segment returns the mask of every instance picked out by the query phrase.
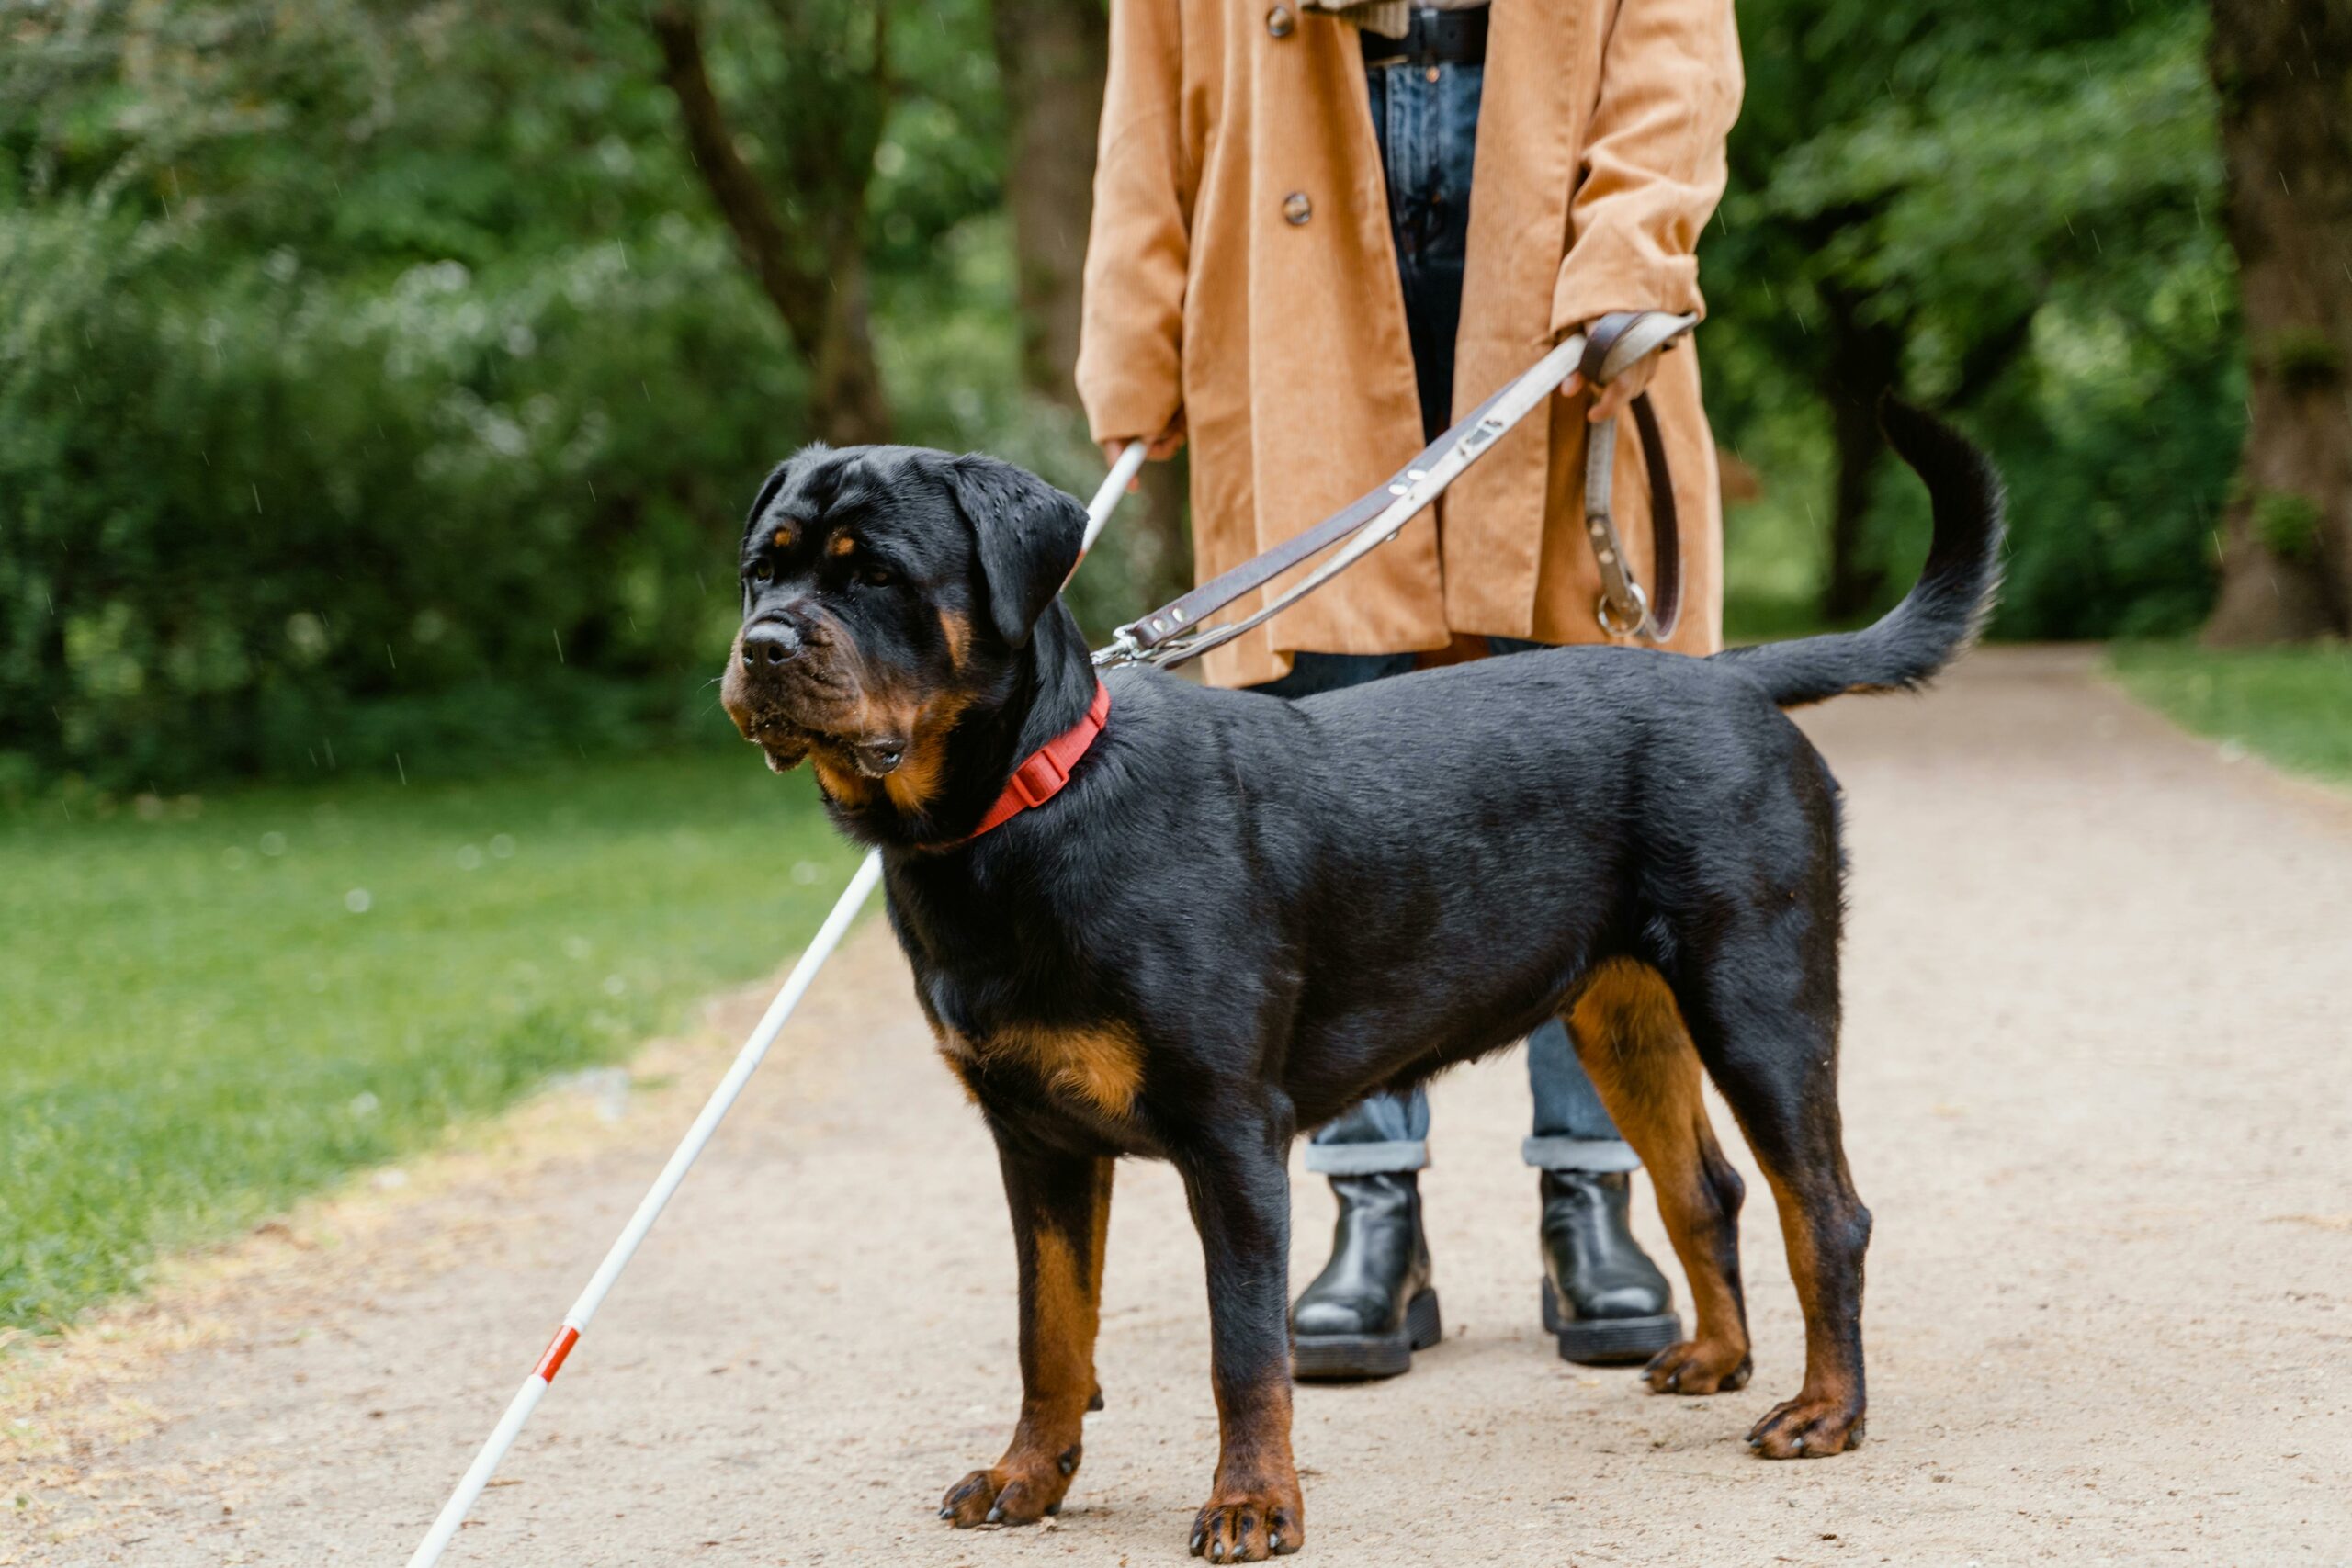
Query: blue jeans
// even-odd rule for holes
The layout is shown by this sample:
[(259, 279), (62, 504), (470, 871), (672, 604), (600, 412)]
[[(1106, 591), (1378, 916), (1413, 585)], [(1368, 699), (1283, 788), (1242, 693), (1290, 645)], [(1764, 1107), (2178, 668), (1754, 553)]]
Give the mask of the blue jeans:
[[(1484, 68), (1449, 64), (1438, 67), (1432, 83), (1419, 66), (1380, 66), (1368, 71), (1371, 110), (1384, 161), (1389, 208), (1426, 437), (1432, 440), (1449, 423), (1456, 333), (1461, 308), (1472, 171)], [(1620, 1135), (1577, 1057), (1565, 1025), (1554, 1019), (1529, 1036), (1527, 1060), (1533, 1105), (1532, 1132), (1521, 1146), (1527, 1163), (1544, 1168), (1609, 1172), (1638, 1169), (1639, 1161)], [(1317, 1131), (1306, 1155), (1306, 1168), (1332, 1176), (1418, 1170), (1428, 1165), (1429, 1103), (1418, 1089), (1407, 1099), (1377, 1093)], [(1412, 670), (1412, 654), (1346, 655), (1303, 652), (1288, 675), (1256, 689), (1290, 699), (1358, 684)], [(1541, 646), (1517, 639), (1489, 638), (1492, 652), (1508, 655)]]

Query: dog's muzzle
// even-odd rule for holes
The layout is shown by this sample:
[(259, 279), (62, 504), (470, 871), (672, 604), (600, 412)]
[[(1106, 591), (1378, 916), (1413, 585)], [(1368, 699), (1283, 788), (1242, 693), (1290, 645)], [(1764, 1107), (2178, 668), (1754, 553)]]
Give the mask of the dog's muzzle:
[(744, 738), (762, 747), (772, 772), (786, 773), (820, 746), (841, 752), (858, 773), (869, 778), (886, 777), (902, 764), (910, 738), (894, 733), (873, 734), (859, 722), (868, 716), (867, 705), (854, 684), (830, 670), (824, 645), (789, 616), (769, 614), (744, 625), (722, 684), (721, 704)]

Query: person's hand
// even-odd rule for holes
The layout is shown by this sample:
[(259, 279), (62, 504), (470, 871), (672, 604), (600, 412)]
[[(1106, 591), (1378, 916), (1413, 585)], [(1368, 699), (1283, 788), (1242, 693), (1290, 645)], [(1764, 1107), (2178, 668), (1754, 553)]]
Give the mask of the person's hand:
[[(1645, 389), (1656, 373), (1661, 350), (1654, 350), (1625, 367), (1612, 381), (1599, 389), (1586, 417), (1594, 423), (1623, 414), (1633, 400)], [(1575, 372), (1563, 382), (1558, 391), (1562, 397), (1573, 398), (1585, 390), (1587, 385), (1580, 372)]]
[[(1152, 461), (1164, 461), (1172, 457), (1183, 445), (1186, 433), (1185, 415), (1181, 407), (1168, 425), (1159, 435), (1150, 439), (1147, 450), (1147, 459)], [(1124, 449), (1138, 437), (1124, 437), (1104, 441), (1101, 444), (1107, 465), (1114, 465)], [(1140, 477), (1130, 480), (1128, 491), (1133, 494), (1140, 489)]]

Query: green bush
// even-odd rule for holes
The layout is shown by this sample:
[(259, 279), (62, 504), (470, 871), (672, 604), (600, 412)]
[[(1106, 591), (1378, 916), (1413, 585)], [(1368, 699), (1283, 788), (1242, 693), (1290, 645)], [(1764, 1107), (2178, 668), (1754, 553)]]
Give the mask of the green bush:
[(0, 215), (0, 318), (11, 322), (0, 389), (0, 745), (41, 772), (172, 787), (218, 773), (280, 770), (312, 750), (357, 761), (413, 740), (493, 743), (516, 702), (492, 725), (447, 722), (489, 683), (523, 694), (566, 688), (580, 675), (678, 686), (723, 649), (733, 586), (717, 578), (748, 470), (797, 423), (791, 362), (723, 246), (680, 222), (650, 253), (586, 244), (481, 276), (454, 260), (408, 266), (379, 288), (316, 276), (288, 249), (220, 270), (218, 255), (91, 205)]
[[(1835, 474), (1827, 406), (1896, 387), (1952, 414), (1990, 449), (2010, 484), (2007, 584), (1993, 635), (2033, 639), (2175, 635), (2200, 622), (2213, 594), (2213, 538), (2244, 431), (2244, 356), (2233, 259), (2222, 231), (2222, 174), (2204, 59), (2207, 11), (2192, 0), (2069, 0), (1952, 8), (1925, 0), (1742, 0), (1750, 92), (1732, 144), (1732, 186), (1701, 251), (1713, 316), (1702, 332), (1718, 434), (1765, 473), (1764, 501), (1732, 520), (1727, 588), (1736, 617), (1753, 629), (1795, 629), (1805, 592), (1823, 579)], [(1886, 605), (1908, 585), (1926, 546), (1926, 506), (1916, 481), (1890, 462), (1878, 468), (1853, 559)]]
[[(187, 0), (170, 6), (35, 8), (0, 52), (0, 799), (54, 784), (173, 790), (218, 774), (474, 771), (543, 750), (637, 744), (702, 718), (737, 603), (727, 566), (741, 509), (767, 467), (807, 439), (804, 369), (772, 303), (753, 288), (685, 151), (642, 7), (489, 0), (456, 14), (364, 0)], [(1017, 449), (1078, 485), (1096, 465), (1073, 422), (1019, 395), (995, 72), (985, 6), (952, 0), (893, 33), (894, 90), (871, 193), (876, 318), (908, 439)], [(764, 171), (797, 147), (816, 104), (791, 89), (811, 50), (802, 10), (717, 0), (707, 7), (715, 65)], [(831, 6), (824, 36), (857, 32), (863, 1)]]

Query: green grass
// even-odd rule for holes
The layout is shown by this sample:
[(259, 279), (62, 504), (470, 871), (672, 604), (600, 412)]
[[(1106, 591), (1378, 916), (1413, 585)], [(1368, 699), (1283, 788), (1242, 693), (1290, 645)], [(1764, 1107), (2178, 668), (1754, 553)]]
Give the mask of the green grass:
[(855, 860), (824, 820), (805, 777), (776, 781), (742, 747), (580, 765), (476, 783), (263, 790), (121, 808), (106, 820), (56, 800), (0, 818), (0, 1325), (51, 1329), (103, 1298), (136, 1287), (157, 1251), (232, 1233), (348, 1171), (423, 1146), (453, 1120), (495, 1110), (560, 1069), (616, 1057), (707, 989), (767, 970), (805, 942)]
[(2235, 741), (2283, 769), (2339, 784), (2352, 784), (2352, 649), (2341, 644), (2227, 651), (2175, 644), (2117, 645), (2110, 656), (2114, 672), (2128, 690), (2188, 729), (2224, 741)]

